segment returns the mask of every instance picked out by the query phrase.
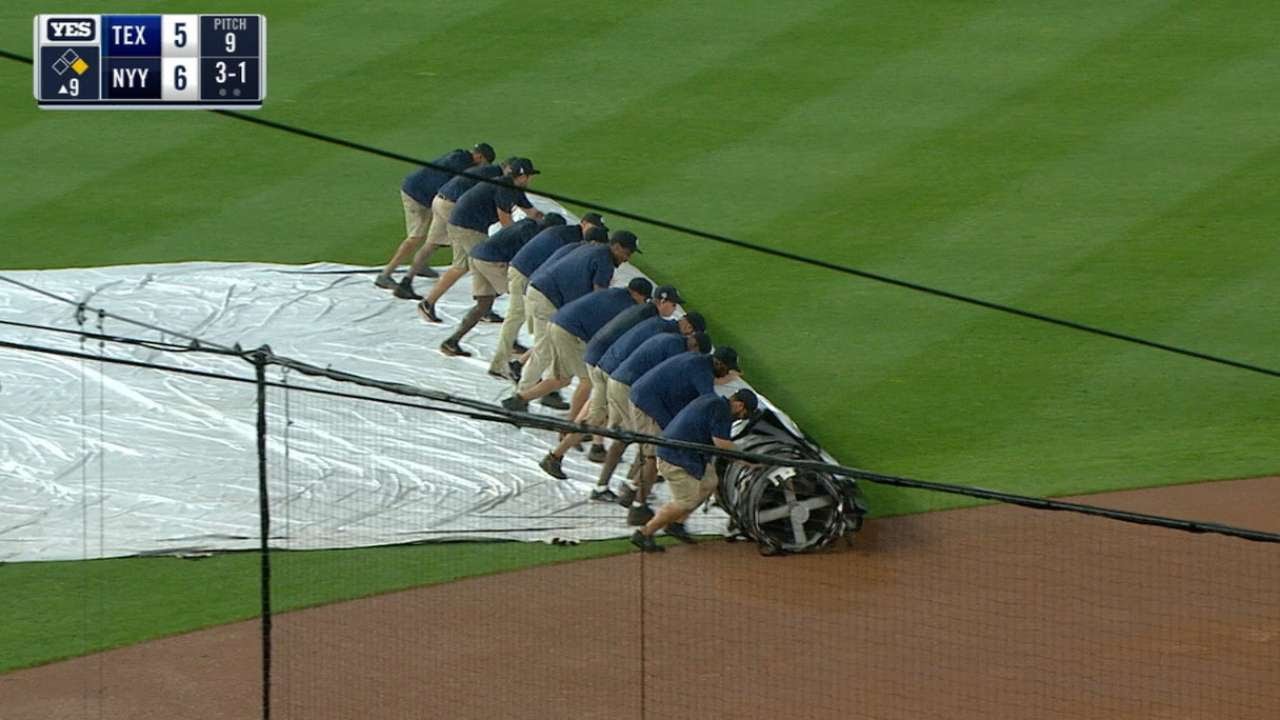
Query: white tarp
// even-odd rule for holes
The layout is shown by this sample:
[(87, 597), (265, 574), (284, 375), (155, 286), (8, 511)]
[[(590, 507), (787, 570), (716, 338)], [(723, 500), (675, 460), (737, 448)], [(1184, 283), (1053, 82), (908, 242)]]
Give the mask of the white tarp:
[[(256, 386), (0, 348), (0, 561), (54, 560), (205, 549), (246, 549), (259, 544)], [(563, 463), (570, 481), (550, 479), (536, 465), (557, 439), (552, 433), (381, 403), (292, 392), (269, 392), (269, 467), (274, 545), (293, 548), (348, 547), (431, 539), (583, 540), (626, 536), (624, 509), (585, 501), (600, 468), (573, 451)], [(275, 353), (320, 366), (494, 403), (511, 393), (511, 384), (485, 374), (499, 326), (480, 324), (463, 342), (476, 356), (450, 359), (436, 350), (470, 306), (470, 281), (464, 277), (437, 305), (444, 324), (424, 323), (412, 303), (373, 287), (368, 269), (329, 264), (294, 266), (242, 263), (185, 263), (2, 273), (8, 277), (111, 312), (214, 342), (250, 348), (268, 344)], [(79, 329), (73, 306), (0, 282), (0, 320)], [(253, 367), (237, 358), (106, 344), (105, 355), (252, 379)], [(97, 354), (98, 341), (0, 325), (0, 340)], [(268, 380), (384, 398), (391, 395), (271, 368)], [(106, 334), (182, 342), (107, 318)], [(690, 518), (691, 530), (720, 533), (726, 518), (714, 511)], [(624, 283), (637, 272), (625, 264), (616, 282)], [(95, 332), (99, 319), (89, 314), (83, 327)], [(627, 465), (615, 472), (615, 489)]]

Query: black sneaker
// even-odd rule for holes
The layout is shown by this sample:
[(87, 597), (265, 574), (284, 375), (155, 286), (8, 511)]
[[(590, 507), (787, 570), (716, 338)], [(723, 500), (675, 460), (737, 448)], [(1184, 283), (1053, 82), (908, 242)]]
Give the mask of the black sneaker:
[(394, 296), (401, 299), (422, 300), (424, 297), (414, 291), (411, 283), (401, 281), (393, 290)]
[(481, 322), (496, 324), (501, 324), (504, 322), (504, 318), (491, 310), (481, 318)]
[(646, 536), (641, 530), (636, 530), (632, 535), (629, 542), (644, 552), (664, 552), (665, 548), (660, 545), (651, 537)]
[(689, 533), (683, 523), (672, 523), (663, 530), (668, 535), (674, 537), (682, 543), (693, 544), (697, 542), (695, 538)]
[(514, 341), (512, 347), (512, 349), (515, 354), (523, 355), (524, 353), (528, 352), (529, 348), (523, 345), (517, 341)]
[(590, 448), (587, 457), (589, 461), (600, 464), (604, 462), (607, 456), (607, 452), (604, 446), (600, 444), (593, 444)]
[(544, 406), (553, 409), (562, 410), (566, 410), (570, 408), (570, 404), (564, 400), (560, 393), (557, 391), (549, 394), (540, 399), (539, 403)]
[(548, 453), (539, 463), (540, 468), (549, 475), (555, 478), (564, 480), (569, 478), (563, 471), (561, 467), (561, 458), (556, 457), (553, 453)]
[(590, 494), (589, 499), (594, 502), (613, 503), (617, 503), (618, 497), (611, 489), (606, 487), (593, 489)]
[(447, 356), (464, 357), (471, 357), (472, 353), (462, 348), (457, 342), (450, 339), (441, 344), (440, 351)]
[(388, 275), (379, 274), (375, 279), (373, 284), (377, 287), (383, 289), (393, 290), (398, 287), (398, 283)]
[(418, 312), (423, 319), (429, 322), (436, 323), (441, 323), (442, 321), (436, 314), (432, 305), (424, 299), (418, 303), (417, 308)]
[(421, 278), (422, 277), (430, 279), (434, 279), (439, 278), (439, 273), (429, 266), (422, 269), (418, 274)]
[(488, 374), (492, 377), (506, 381), (510, 381), (510, 377), (505, 373), (497, 370), (489, 369)]
[(621, 492), (617, 494), (617, 503), (625, 508), (630, 509), (636, 493), (636, 489), (627, 483), (624, 483)]
[(505, 409), (515, 411), (525, 411), (528, 407), (528, 402), (516, 395), (501, 400), (501, 404)]
[(628, 511), (627, 524), (631, 526), (643, 526), (654, 517), (654, 511), (647, 505), (643, 505), (638, 507), (632, 506)]
[(514, 359), (508, 362), (508, 368), (511, 378), (517, 383), (521, 380), (522, 370), (522, 364), (517, 360)]

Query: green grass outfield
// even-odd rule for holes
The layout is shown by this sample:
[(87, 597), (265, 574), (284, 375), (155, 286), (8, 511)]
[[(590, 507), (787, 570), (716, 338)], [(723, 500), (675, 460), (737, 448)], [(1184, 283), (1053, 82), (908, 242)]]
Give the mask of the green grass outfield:
[[(503, 155), (528, 154), (545, 170), (534, 185), (787, 250), (1263, 366), (1280, 366), (1280, 242), (1280, 43), (1280, 8), (1271, 2), (837, 2), (327, 3), (269, 3), (270, 83), (263, 117), (426, 158), (483, 138)], [(738, 346), (748, 377), (842, 461), (882, 472), (1033, 494), (1053, 495), (1273, 473), (1280, 469), (1276, 379), (1013, 317), (636, 225), (646, 249), (640, 267), (675, 285), (710, 318), (717, 339)], [(40, 113), (30, 97), (30, 66), (0, 59), (0, 233), (0, 268), (36, 268), (198, 259), (383, 263), (403, 232), (396, 190), (406, 166), (202, 112)], [(31, 54), (31, 15), (51, 9), (41, 3), (9, 2), (0, 7), (0, 48)], [(76, 11), (208, 12), (246, 8), (226, 2), (104, 3), (83, 0)], [(885, 515), (952, 506), (954, 499), (867, 488), (872, 506)]]

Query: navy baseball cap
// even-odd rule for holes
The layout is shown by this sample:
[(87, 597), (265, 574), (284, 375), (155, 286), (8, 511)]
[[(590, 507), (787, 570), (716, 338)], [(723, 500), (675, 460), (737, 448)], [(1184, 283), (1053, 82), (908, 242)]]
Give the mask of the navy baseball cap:
[(727, 346), (717, 347), (712, 356), (713, 358), (719, 360), (723, 363), (731, 370), (740, 370), (738, 363), (738, 353), (731, 347)]
[(490, 144), (483, 142), (476, 144), (473, 148), (473, 152), (478, 152), (485, 158), (486, 162), (492, 163), (496, 156), (495, 150)]
[(653, 284), (648, 280), (640, 276), (629, 281), (627, 289), (642, 294), (645, 298), (649, 298), (652, 294), (653, 290)]
[(624, 230), (614, 232), (611, 236), (610, 241), (618, 244), (634, 253), (642, 252), (638, 247), (638, 239), (634, 233)]
[(706, 332), (706, 322), (704, 317), (698, 312), (689, 312), (684, 316), (688, 321), (695, 332)]
[(566, 225), (566, 220), (561, 214), (553, 212), (544, 214), (540, 224), (544, 228)]
[(511, 176), (531, 175), (540, 174), (539, 170), (535, 169), (531, 159), (521, 157), (516, 159), (511, 165)]
[(604, 229), (598, 226), (592, 226), (583, 231), (583, 240), (590, 243), (604, 243), (608, 242), (608, 234)]
[(591, 212), (583, 215), (582, 220), (583, 221), (601, 228), (607, 232), (608, 228), (604, 221), (603, 217), (598, 213)]
[(759, 405), (758, 396), (752, 390), (745, 388), (741, 388), (729, 398), (743, 403), (747, 410), (748, 414), (755, 412)]
[(655, 289), (653, 296), (655, 302), (661, 300), (669, 301), (678, 304), (684, 302), (679, 295), (677, 289), (673, 286), (665, 285), (659, 286)]
[(694, 338), (698, 352), (705, 354), (711, 350), (712, 344), (710, 337), (707, 333), (699, 331), (694, 333), (690, 337)]

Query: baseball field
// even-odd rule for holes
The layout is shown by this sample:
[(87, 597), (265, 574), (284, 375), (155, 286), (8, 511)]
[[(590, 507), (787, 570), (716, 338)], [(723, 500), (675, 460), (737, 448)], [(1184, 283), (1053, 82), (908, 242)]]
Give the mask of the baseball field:
[[(534, 160), (542, 171), (532, 186), (850, 268), (1265, 369), (1280, 367), (1280, 246), (1274, 238), (1280, 219), (1280, 8), (1268, 2), (820, 2), (322, 3), (282, 0), (268, 4), (270, 83), (263, 118), (425, 159), (481, 141)], [(635, 264), (680, 292), (742, 356), (745, 375), (842, 463), (891, 474), (1039, 496), (1061, 496), (1271, 475), (1280, 472), (1275, 376), (1022, 317), (859, 276), (635, 223), (610, 221), (639, 234), (644, 251)], [(396, 190), (409, 165), (205, 112), (41, 112), (30, 96), (31, 65), (1, 57), (0, 164), (0, 271), (200, 260), (381, 265), (404, 234)], [(0, 623), (0, 672), (255, 615), (256, 557), (232, 554), (197, 562), (154, 558), (3, 566)], [(359, 586), (282, 588), (281, 607), (300, 607), (469, 576), (622, 552), (625, 542), (563, 548), (506, 544), (415, 547), (423, 562), (397, 562)], [(88, 582), (188, 599), (111, 608), (113, 631), (86, 649), (71, 584)], [(867, 486), (874, 517), (905, 515), (966, 505), (958, 498)], [(31, 55), (31, 16), (57, 8), (20, 0), (0, 6), (0, 50)], [(207, 12), (247, 10), (222, 1), (117, 4), (83, 0), (76, 12)], [(301, 555), (318, 576), (377, 549)], [(219, 587), (192, 603), (192, 586)]]

